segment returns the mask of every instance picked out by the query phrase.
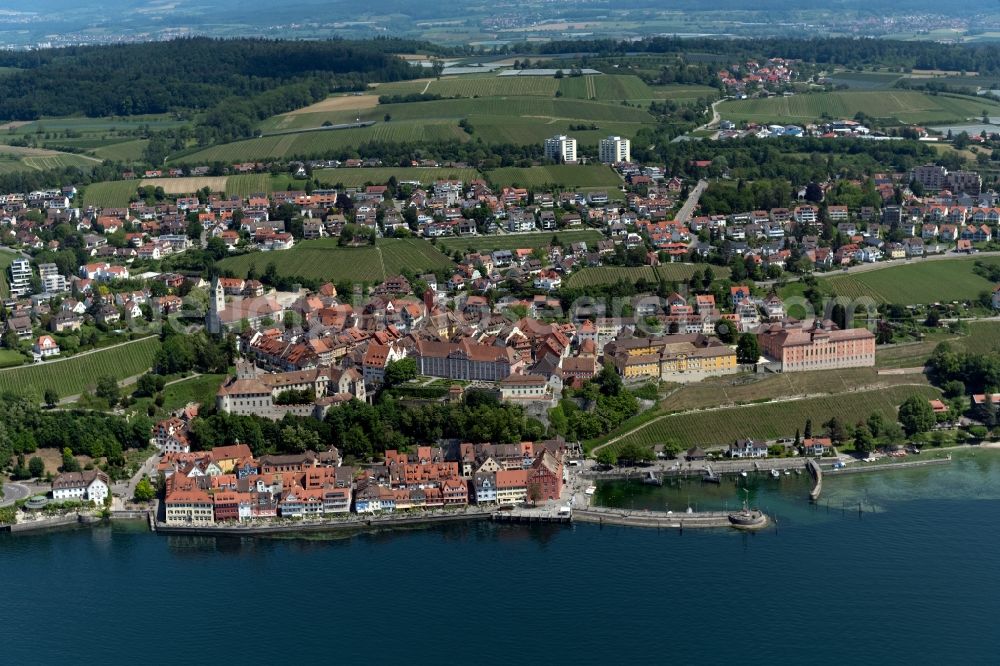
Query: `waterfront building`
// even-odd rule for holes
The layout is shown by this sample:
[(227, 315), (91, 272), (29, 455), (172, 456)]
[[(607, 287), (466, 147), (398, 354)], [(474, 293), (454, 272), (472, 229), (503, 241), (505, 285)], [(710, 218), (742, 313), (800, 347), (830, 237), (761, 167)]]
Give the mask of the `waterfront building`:
[(89, 501), (98, 504), (102, 504), (108, 496), (110, 489), (110, 482), (108, 477), (102, 470), (85, 470), (81, 472), (65, 472), (57, 476), (52, 482), (52, 491), (53, 499), (57, 501)]
[(857, 367), (873, 367), (875, 363), (875, 335), (865, 328), (838, 329), (830, 322), (815, 320), (811, 323), (790, 320), (785, 322), (768, 324), (758, 329), (757, 335), (763, 354), (779, 364), (781, 372), (803, 371)]

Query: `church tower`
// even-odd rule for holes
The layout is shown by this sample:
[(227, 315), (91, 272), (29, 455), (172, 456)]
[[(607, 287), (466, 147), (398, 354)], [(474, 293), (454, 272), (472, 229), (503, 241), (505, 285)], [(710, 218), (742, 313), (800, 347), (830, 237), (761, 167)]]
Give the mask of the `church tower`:
[(222, 328), (220, 314), (225, 308), (225, 296), (223, 287), (217, 275), (212, 279), (209, 307), (209, 311), (206, 320), (206, 327), (209, 333), (216, 334), (221, 334)]

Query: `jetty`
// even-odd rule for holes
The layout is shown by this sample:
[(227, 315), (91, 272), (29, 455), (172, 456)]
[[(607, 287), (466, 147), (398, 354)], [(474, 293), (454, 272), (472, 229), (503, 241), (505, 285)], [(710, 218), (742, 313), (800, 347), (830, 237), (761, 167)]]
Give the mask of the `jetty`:
[(810, 493), (810, 500), (816, 502), (819, 498), (822, 492), (823, 478), (823, 471), (820, 465), (815, 460), (810, 458), (807, 462), (807, 468), (815, 480), (815, 484)]
[(573, 514), (573, 521), (609, 525), (651, 528), (668, 528), (682, 530), (688, 528), (732, 528), (752, 531), (766, 528), (771, 522), (767, 515), (758, 510), (702, 512), (683, 512), (677, 513), (647, 510), (630, 510), (600, 507), (589, 507), (585, 509), (574, 509)]

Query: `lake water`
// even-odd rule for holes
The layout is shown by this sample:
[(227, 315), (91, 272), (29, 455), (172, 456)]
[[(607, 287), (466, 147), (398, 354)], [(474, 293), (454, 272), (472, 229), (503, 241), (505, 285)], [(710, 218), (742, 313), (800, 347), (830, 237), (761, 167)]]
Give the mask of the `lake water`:
[[(778, 526), (753, 535), (729, 531), (662, 531), (588, 525), (531, 527), (472, 523), (333, 539), (298, 540), (160, 537), (132, 525), (0, 538), (0, 561), (5, 593), (0, 609), (0, 664), (136, 663), (330, 663), (359, 662), (406, 664), (515, 661), (589, 664), (680, 663), (800, 664), (997, 663), (1000, 646), (996, 623), (1000, 610), (1000, 574), (995, 559), (1000, 547), (1000, 457), (993, 452), (964, 453), (949, 466), (841, 477), (825, 482), (825, 497), (818, 507), (807, 504), (808, 477), (750, 478), (750, 500), (778, 517)], [(689, 502), (701, 509), (738, 505), (742, 494), (733, 483), (716, 486), (611, 486), (601, 489), (599, 499), (622, 506), (683, 509)]]

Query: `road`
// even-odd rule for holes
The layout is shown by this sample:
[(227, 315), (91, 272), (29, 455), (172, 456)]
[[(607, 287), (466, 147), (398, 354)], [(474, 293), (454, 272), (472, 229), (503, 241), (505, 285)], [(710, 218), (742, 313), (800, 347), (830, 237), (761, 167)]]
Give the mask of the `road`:
[(713, 127), (717, 127), (721, 119), (717, 109), (717, 105), (724, 101), (720, 99), (712, 103), (710, 108), (712, 115), (711, 120), (699, 127), (693, 131), (703, 131)]
[(130, 479), (126, 482), (119, 481), (112, 484), (112, 491), (115, 496), (121, 499), (123, 504), (131, 501), (134, 496), (135, 488), (141, 479), (146, 476), (154, 480), (157, 465), (160, 459), (160, 454), (158, 450), (150, 456)]
[[(123, 388), (136, 383), (142, 374), (124, 378), (118, 382), (119, 387)], [(201, 376), (201, 373), (193, 373), (185, 377), (179, 378), (165, 383), (165, 387), (193, 379)], [(67, 405), (75, 403), (80, 399), (81, 394), (71, 396), (67, 396), (59, 400), (58, 405)]]
[(27, 498), (31, 493), (31, 489), (21, 483), (11, 482), (6, 482), (3, 486), (4, 496), (0, 503), (0, 507), (4, 506), (8, 506), (19, 500)]
[(984, 257), (1000, 256), (1000, 251), (985, 251), (970, 255), (960, 254), (953, 252), (935, 255), (931, 255), (918, 259), (899, 259), (862, 264), (851, 266), (846, 270), (834, 270), (824, 273), (816, 273), (816, 277), (831, 277), (845, 273), (861, 273), (910, 264), (918, 264), (926, 262), (946, 260), (973, 260)]
[(687, 199), (675, 217), (678, 222), (685, 224), (693, 214), (701, 195), (708, 186), (708, 182), (703, 179), (698, 181), (695, 187), (689, 194)]

